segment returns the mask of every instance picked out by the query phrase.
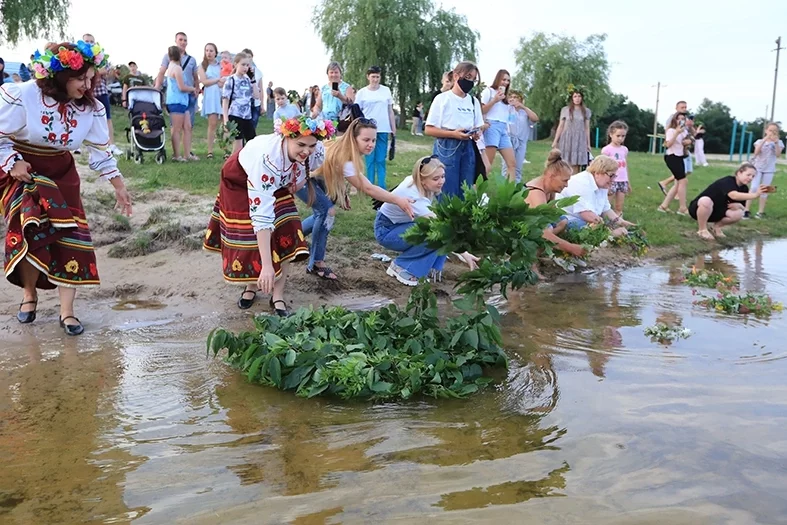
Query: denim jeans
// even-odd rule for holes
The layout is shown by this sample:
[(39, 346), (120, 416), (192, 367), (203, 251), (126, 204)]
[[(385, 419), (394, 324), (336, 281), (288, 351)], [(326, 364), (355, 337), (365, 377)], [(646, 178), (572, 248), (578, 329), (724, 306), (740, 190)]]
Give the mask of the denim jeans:
[[(367, 177), (372, 184), (375, 184), (386, 190), (386, 167), (388, 148), (388, 143), (389, 133), (377, 133), (377, 139), (375, 149), (371, 154), (365, 156)], [(375, 182), (375, 175), (376, 173), (377, 182)]]
[[(187, 111), (189, 112), (192, 127), (193, 129), (194, 124), (195, 116), (197, 108), (197, 97), (193, 96), (194, 95), (189, 95), (189, 103)], [(185, 152), (184, 157), (188, 155), (191, 152)]]
[(378, 212), (374, 224), (375, 239), (385, 248), (393, 251), (402, 252), (394, 261), (396, 265), (402, 268), (415, 277), (420, 278), (428, 276), (431, 269), (442, 271), (447, 256), (438, 255), (437, 250), (428, 248), (425, 244), (417, 245), (410, 245), (402, 239), (401, 235), (415, 223), (411, 222), (394, 224), (384, 213)]
[(255, 106), (252, 100), (251, 114), (253, 115), (251, 117), (253, 128), (254, 126), (255, 132), (260, 118), (261, 106)]
[(327, 226), (326, 221), (329, 210), (335, 205), (327, 195), (321, 183), (310, 178), (306, 185), (295, 194), (302, 201), (308, 204), (309, 198), (309, 194), (308, 185), (311, 184), (314, 189), (314, 201), (312, 204), (312, 215), (302, 221), (302, 230), (305, 236), (312, 235), (312, 240), (310, 250), (310, 256), (307, 268), (312, 271), (315, 261), (324, 261), (327, 248), (327, 241), (330, 230)]
[[(526, 155), (528, 141), (512, 135), (511, 139), (514, 150), (515, 158), (515, 181), (518, 183), (522, 182), (522, 169)], [(502, 164), (502, 178), (507, 178), (507, 166), (504, 161)]]
[(472, 140), (465, 140), (439, 138), (434, 141), (433, 152), (445, 166), (445, 181), (441, 195), (456, 196), (463, 198), (462, 184), (467, 183), (471, 188), (475, 181), (475, 155)]

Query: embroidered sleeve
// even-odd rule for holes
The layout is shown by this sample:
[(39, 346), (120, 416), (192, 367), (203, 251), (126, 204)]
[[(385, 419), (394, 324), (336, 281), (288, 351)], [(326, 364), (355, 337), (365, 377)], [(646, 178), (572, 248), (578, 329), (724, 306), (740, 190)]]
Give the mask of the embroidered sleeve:
[(321, 141), (317, 143), (314, 151), (309, 158), (309, 166), (310, 172), (314, 172), (323, 165), (325, 158), (325, 149), (323, 144)]
[(16, 161), (22, 157), (15, 151), (12, 138), (26, 127), (26, 112), (21, 100), (21, 94), (19, 86), (14, 83), (7, 83), (0, 86), (0, 170), (4, 172), (9, 172), (13, 167)]
[(260, 168), (248, 176), (247, 181), (247, 188), (249, 203), (249, 211), (252, 224), (255, 233), (265, 229), (274, 230), (275, 217), (274, 208), (275, 200), (274, 193), (277, 187), (276, 182), (277, 175), (269, 173), (264, 168), (264, 164), (260, 161), (257, 166)]
[[(108, 180), (121, 175), (117, 167), (117, 162), (108, 148), (109, 144), (109, 139), (105, 108), (98, 102), (98, 108), (93, 111), (93, 116), (91, 126), (84, 141), (89, 153), (89, 167), (100, 174), (102, 179)], [(89, 124), (89, 117), (87, 121)]]

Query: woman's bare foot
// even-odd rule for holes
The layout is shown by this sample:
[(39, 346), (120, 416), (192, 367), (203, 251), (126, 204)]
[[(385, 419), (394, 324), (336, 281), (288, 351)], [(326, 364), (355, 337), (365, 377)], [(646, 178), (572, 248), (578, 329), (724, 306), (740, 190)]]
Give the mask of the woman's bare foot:
[(710, 230), (712, 230), (712, 234), (717, 238), (726, 238), (726, 235), (723, 233), (722, 228), (718, 227), (714, 227)]
[(710, 241), (715, 240), (714, 236), (706, 229), (704, 230), (700, 230), (696, 233), (701, 239)]
[(531, 267), (531, 269), (535, 275), (536, 275), (539, 280), (544, 280), (547, 278), (541, 273), (540, 273), (538, 264), (536, 261)]

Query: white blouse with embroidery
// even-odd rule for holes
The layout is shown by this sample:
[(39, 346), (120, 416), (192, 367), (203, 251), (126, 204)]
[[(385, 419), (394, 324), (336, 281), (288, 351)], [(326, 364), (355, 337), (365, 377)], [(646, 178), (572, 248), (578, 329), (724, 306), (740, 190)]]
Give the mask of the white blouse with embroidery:
[[(247, 186), (251, 221), (255, 232), (265, 229), (273, 230), (275, 219), (274, 207), (275, 201), (274, 192), (279, 189), (289, 187), (293, 193), (304, 186), (306, 179), (306, 170), (304, 165), (290, 162), (286, 153), (286, 145), (280, 135), (272, 134), (258, 136), (247, 143), (239, 154), (238, 160), (247, 175)], [(314, 151), (308, 159), (310, 171), (314, 171), (324, 163), (325, 151), (322, 142), (318, 142)]]
[(109, 137), (105, 110), (101, 102), (96, 102), (96, 108), (89, 106), (83, 107), (72, 102), (61, 104), (50, 98), (44, 96), (35, 81), (33, 80), (23, 83), (6, 83), (0, 86), (0, 171), (9, 172), (20, 156), (16, 149), (16, 143), (27, 143), (34, 147), (44, 147), (67, 151), (77, 150), (83, 142), (89, 153), (89, 167), (100, 173), (102, 178), (108, 180), (120, 175), (116, 160), (108, 150)]

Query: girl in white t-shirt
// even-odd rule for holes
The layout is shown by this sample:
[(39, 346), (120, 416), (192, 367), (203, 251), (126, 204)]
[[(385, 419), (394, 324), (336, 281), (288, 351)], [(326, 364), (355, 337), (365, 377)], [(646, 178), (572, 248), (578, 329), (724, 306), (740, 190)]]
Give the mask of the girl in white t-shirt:
[(508, 101), (508, 94), (511, 78), (508, 70), (500, 69), (497, 74), (491, 86), (485, 89), (481, 96), (482, 109), (485, 119), (489, 124), (489, 128), (484, 132), (485, 152), (491, 167), (494, 163), (495, 153), (499, 150), (507, 167), (508, 179), (514, 181), (516, 162), (512, 142), (509, 134), (508, 125), (511, 110)]
[(433, 151), (445, 167), (445, 183), (442, 190), (442, 194), (463, 196), (462, 185), (472, 186), (482, 166), (476, 166), (476, 150), (475, 141), (481, 136), (480, 130), (484, 123), (482, 110), (479, 102), (469, 94), (479, 79), (479, 70), (473, 62), (460, 62), (453, 71), (454, 83), (451, 89), (436, 96), (429, 110), (426, 122), (425, 134), (436, 138)]
[(396, 196), (381, 188), (370, 183), (364, 175), (364, 167), (363, 156), (375, 151), (377, 136), (377, 124), (370, 119), (360, 118), (352, 122), (342, 137), (327, 144), (325, 160), (321, 168), (313, 173), (318, 179), (310, 178), (310, 186), (304, 187), (296, 195), (312, 208), (312, 215), (303, 221), (303, 235), (312, 235), (312, 241), (307, 272), (325, 280), (338, 280), (337, 276), (325, 262), (328, 236), (334, 224), (336, 209), (335, 204), (344, 209), (349, 209), (347, 182), (359, 191), (377, 200), (398, 206), (404, 214), (412, 217), (413, 213), (411, 203), (408, 199)]
[(367, 77), (369, 85), (359, 90), (354, 101), (359, 105), (365, 117), (377, 121), (377, 139), (375, 149), (365, 157), (367, 177), (371, 182), (385, 189), (386, 165), (388, 150), (389, 136), (395, 136), (395, 117), (393, 109), (393, 101), (390, 89), (380, 83), (381, 77), (381, 67), (372, 65), (367, 71)]
[[(435, 155), (418, 159), (413, 169), (412, 175), (407, 177), (392, 193), (395, 197), (407, 199), (412, 203), (413, 214), (406, 214), (392, 204), (383, 204), (377, 214), (374, 226), (375, 238), (384, 248), (402, 253), (392, 262), (386, 273), (407, 286), (416, 286), (420, 278), (434, 275), (436, 279), (441, 273), (447, 257), (439, 254), (438, 250), (429, 248), (426, 244), (410, 245), (401, 237), (414, 223), (414, 217), (435, 217), (430, 208), (431, 204), (444, 187), (445, 181), (445, 168)], [(476, 268), (477, 258), (466, 252), (458, 256), (468, 264), (471, 270)]]

